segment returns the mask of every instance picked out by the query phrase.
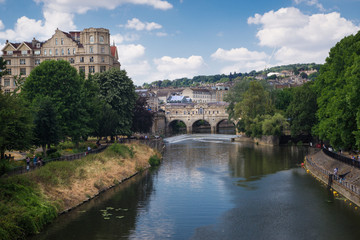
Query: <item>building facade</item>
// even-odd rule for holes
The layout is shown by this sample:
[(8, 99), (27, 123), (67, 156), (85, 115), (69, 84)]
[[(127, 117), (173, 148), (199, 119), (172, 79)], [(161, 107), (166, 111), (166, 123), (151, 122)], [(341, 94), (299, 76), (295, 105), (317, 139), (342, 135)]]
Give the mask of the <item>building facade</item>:
[(83, 71), (86, 76), (91, 73), (102, 72), (114, 67), (120, 68), (120, 64), (118, 60), (118, 55), (116, 45), (111, 46), (110, 41), (110, 33), (108, 29), (100, 28), (88, 28), (81, 31), (73, 31), (68, 33), (57, 29), (51, 38), (44, 42), (39, 41), (34, 38), (31, 42), (13, 43), (6, 41), (6, 45), (2, 50), (4, 60), (6, 61), (7, 75), (3, 76), (1, 80), (2, 89), (6, 92), (14, 91), (15, 86), (14, 76), (21, 76), (26, 78), (35, 67), (45, 60), (64, 60), (69, 61), (71, 65), (79, 71)]

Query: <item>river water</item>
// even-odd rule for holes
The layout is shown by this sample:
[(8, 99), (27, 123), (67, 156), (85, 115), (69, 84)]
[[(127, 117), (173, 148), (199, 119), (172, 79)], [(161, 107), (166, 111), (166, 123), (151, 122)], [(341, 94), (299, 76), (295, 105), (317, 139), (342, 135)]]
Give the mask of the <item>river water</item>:
[(360, 239), (360, 211), (341, 198), (334, 198), (326, 187), (299, 167), (309, 149), (298, 147), (268, 147), (245, 143), (232, 143), (229, 135), (192, 134), (168, 138), (162, 165), (158, 168), (147, 171), (112, 189), (74, 210), (61, 216), (40, 234), (30, 239), (37, 240), (44, 239), (55, 240), (72, 239), (77, 240), (150, 239), (303, 239)]

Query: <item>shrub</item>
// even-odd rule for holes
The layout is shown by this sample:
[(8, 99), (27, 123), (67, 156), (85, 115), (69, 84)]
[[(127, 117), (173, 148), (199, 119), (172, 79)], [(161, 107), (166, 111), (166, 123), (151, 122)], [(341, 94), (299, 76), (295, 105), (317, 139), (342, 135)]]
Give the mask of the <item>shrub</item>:
[(149, 163), (152, 167), (160, 165), (161, 161), (160, 157), (156, 154), (154, 155), (152, 155), (149, 159)]
[(120, 156), (124, 158), (128, 158), (128, 157), (132, 158), (134, 156), (134, 152), (133, 148), (129, 148), (128, 146), (121, 144), (116, 143), (112, 145), (106, 150), (107, 155), (108, 154), (114, 153), (116, 155)]

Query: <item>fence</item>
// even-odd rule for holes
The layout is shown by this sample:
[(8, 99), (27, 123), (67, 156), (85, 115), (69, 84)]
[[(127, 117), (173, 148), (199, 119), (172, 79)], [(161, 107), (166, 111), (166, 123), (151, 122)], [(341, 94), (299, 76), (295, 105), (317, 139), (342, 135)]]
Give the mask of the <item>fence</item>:
[(332, 158), (342, 162), (355, 167), (360, 169), (360, 161), (343, 156), (336, 153), (328, 150), (324, 148), (323, 147), (323, 152), (328, 156)]
[(337, 183), (341, 185), (345, 188), (358, 195), (360, 195), (360, 188), (359, 188), (355, 185), (348, 182), (340, 179), (339, 176), (333, 175), (333, 173), (318, 166), (313, 162), (312, 162), (311, 158), (307, 157), (306, 156), (306, 160), (308, 164), (309, 164), (319, 172), (328, 177), (330, 175), (334, 176), (333, 177), (333, 180), (337, 182)]
[[(80, 159), (85, 156), (89, 154), (94, 154), (99, 153), (105, 150), (109, 145), (103, 145), (97, 149), (93, 149), (89, 151), (71, 155), (62, 156), (58, 158), (50, 159), (43, 161), (43, 165), (44, 165), (50, 162), (57, 161), (70, 161)], [(162, 140), (161, 139), (149, 140), (148, 140), (126, 139), (120, 142), (123, 143), (140, 143), (146, 145), (147, 145), (152, 148), (157, 150), (162, 153), (164, 148), (164, 144)], [(36, 166), (31, 165), (28, 171), (26, 167), (27, 166), (23, 166), (12, 169), (5, 173), (9, 176), (26, 173), (27, 172), (35, 169), (42, 166)]]

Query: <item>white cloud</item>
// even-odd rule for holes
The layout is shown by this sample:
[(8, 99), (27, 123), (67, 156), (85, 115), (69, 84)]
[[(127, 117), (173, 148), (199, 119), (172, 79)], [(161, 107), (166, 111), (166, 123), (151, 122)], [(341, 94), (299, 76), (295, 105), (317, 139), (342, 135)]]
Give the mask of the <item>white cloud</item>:
[(123, 62), (131, 62), (145, 55), (145, 47), (139, 44), (135, 45), (136, 44), (130, 44), (128, 45), (121, 45), (117, 46), (119, 57), (119, 59)]
[(258, 70), (262, 70), (266, 67), (269, 67), (265, 61), (252, 61), (248, 62), (244, 62), (238, 63), (221, 68), (220, 73), (223, 74), (228, 74), (232, 72), (249, 72), (253, 70), (260, 71)]
[(211, 55), (212, 58), (217, 60), (232, 61), (238, 62), (243, 61), (248, 61), (259, 60), (268, 58), (267, 54), (263, 52), (251, 51), (245, 48), (238, 48), (229, 50), (225, 50), (221, 48), (218, 48), (216, 52)]
[(154, 62), (156, 66), (156, 68), (159, 74), (158, 75), (158, 79), (173, 79), (185, 77), (191, 77), (195, 75), (204, 64), (204, 59), (200, 56), (191, 56), (187, 58), (174, 58), (167, 56), (165, 56), (159, 59), (154, 59)]
[(275, 58), (278, 62), (287, 63), (287, 61), (296, 62), (312, 62), (323, 63), (331, 47), (333, 46), (345, 36), (356, 33), (360, 29), (359, 26), (355, 26), (352, 22), (341, 17), (339, 13), (335, 12), (326, 14), (317, 14), (309, 15), (303, 14), (298, 8), (282, 8), (277, 11), (272, 11), (268, 12), (263, 15), (257, 14), (253, 17), (248, 18), (248, 23), (253, 24), (262, 25), (256, 36), (259, 40), (260, 46), (270, 47), (276, 49)]
[(143, 22), (136, 18), (134, 18), (132, 19), (127, 21), (127, 24), (123, 27), (130, 29), (134, 29), (138, 31), (140, 31), (145, 30), (150, 31), (158, 29), (160, 29), (163, 27), (159, 24), (154, 22)]
[(5, 27), (2, 21), (0, 19), (0, 30), (3, 30)]

